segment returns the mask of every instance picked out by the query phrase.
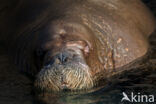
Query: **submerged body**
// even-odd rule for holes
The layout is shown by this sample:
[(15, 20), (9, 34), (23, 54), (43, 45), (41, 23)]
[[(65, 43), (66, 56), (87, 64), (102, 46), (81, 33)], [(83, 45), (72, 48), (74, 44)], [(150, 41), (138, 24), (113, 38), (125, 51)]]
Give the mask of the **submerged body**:
[[(147, 38), (155, 30), (155, 21), (153, 16), (140, 0), (74, 0), (69, 0), (65, 1), (61, 0), (38, 0), (34, 1), (24, 0), (14, 0), (14, 5), (6, 1), (0, 5), (1, 7), (0, 23), (1, 41), (5, 43), (8, 47), (9, 53), (12, 58), (20, 69), (25, 72), (29, 73), (34, 76), (36, 76), (35, 85), (36, 86), (43, 90), (58, 91), (66, 89), (73, 90), (89, 89), (96, 85), (100, 79), (105, 79), (124, 70), (121, 67), (128, 64), (145, 55), (149, 48)], [(6, 8), (8, 6), (11, 8)]]

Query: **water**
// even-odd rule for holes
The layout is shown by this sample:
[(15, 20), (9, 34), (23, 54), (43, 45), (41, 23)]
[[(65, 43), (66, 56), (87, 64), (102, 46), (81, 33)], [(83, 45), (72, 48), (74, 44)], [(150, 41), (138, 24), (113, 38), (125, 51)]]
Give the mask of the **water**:
[[(115, 76), (103, 87), (94, 89), (90, 91), (86, 92), (76, 92), (72, 93), (66, 92), (59, 94), (35, 94), (33, 88), (33, 81), (24, 75), (17, 71), (15, 66), (9, 61), (8, 57), (5, 53), (4, 47), (0, 47), (0, 104), (133, 104), (131, 103), (125, 102), (121, 102), (122, 96), (123, 98), (122, 92), (126, 92), (129, 96), (132, 91), (136, 94), (140, 93), (143, 94), (149, 95), (153, 94), (156, 98), (156, 43), (156, 33), (153, 33), (153, 34), (149, 39), (151, 46), (151, 50), (149, 55), (147, 59), (142, 62), (142, 64), (139, 64), (139, 67), (134, 68), (119, 75)], [(156, 3), (152, 0), (144, 0), (151, 8), (155, 13), (156, 11)], [(149, 104), (147, 103), (140, 103), (143, 104)]]

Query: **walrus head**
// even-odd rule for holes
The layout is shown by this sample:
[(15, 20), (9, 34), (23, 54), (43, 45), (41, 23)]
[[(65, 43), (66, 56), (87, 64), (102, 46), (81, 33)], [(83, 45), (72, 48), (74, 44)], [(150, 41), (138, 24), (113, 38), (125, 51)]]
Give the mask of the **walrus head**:
[[(44, 33), (47, 31), (44, 35), (41, 40), (45, 40), (42, 42), (41, 47), (42, 47), (39, 52), (40, 53), (38, 56), (42, 56), (43, 58), (41, 70), (39, 72), (36, 77), (35, 86), (38, 87), (43, 90), (54, 91), (69, 90), (73, 90), (88, 89), (93, 87), (93, 81), (92, 74), (91, 70), (86, 61), (86, 58), (90, 56), (89, 55), (92, 50), (92, 46), (90, 42), (91, 41), (91, 37), (92, 36), (86, 35), (90, 33), (85, 29), (85, 27), (78, 24), (59, 21), (55, 21), (43, 29)], [(44, 55), (39, 55), (42, 53), (44, 53)], [(43, 51), (45, 52), (40, 52)]]

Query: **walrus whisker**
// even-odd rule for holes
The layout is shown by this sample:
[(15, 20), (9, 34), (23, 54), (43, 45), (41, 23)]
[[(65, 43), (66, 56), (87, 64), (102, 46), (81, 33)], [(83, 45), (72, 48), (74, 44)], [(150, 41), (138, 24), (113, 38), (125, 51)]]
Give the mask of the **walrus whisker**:
[[(80, 89), (82, 88), (87, 84), (85, 83), (87, 79), (84, 77), (86, 77), (84, 73), (85, 69), (84, 71), (81, 67), (77, 67), (77, 69), (73, 70), (74, 66), (72, 64), (70, 65), (66, 68), (61, 71), (61, 69), (56, 69), (60, 67), (56, 66), (57, 68), (52, 69), (50, 68), (54, 66), (52, 65), (51, 65), (47, 67), (46, 68), (47, 71), (45, 72), (46, 71), (41, 71), (42, 74), (46, 73), (45, 74), (47, 77), (49, 73), (53, 78), (52, 78), (47, 82), (51, 83), (52, 86), (54, 86), (53, 88), (58, 90), (59, 87), (57, 86), (56, 85), (58, 85), (61, 83), (55, 82), (57, 84), (55, 85), (52, 84), (54, 83), (54, 79), (57, 80), (59, 80), (57, 76), (60, 72), (59, 71), (63, 72), (62, 73), (62, 75), (66, 75), (67, 83), (69, 83), (69, 87), (73, 88), (74, 89)], [(46, 82), (46, 78), (42, 78), (43, 83), (45, 80)], [(82, 63), (80, 66), (84, 66)], [(69, 69), (68, 67), (70, 66), (71, 68)], [(70, 82), (74, 82), (75, 83), (70, 83)], [(88, 77), (88, 73), (87, 71), (87, 75)], [(80, 85), (83, 84), (82, 86)], [(87, 68), (86, 70), (88, 70)], [(56, 75), (56, 79), (55, 77)], [(88, 85), (87, 86), (88, 88)]]
[(79, 74), (80, 70), (77, 70), (77, 75), (78, 73), (77, 77), (77, 81), (74, 87), (77, 88), (80, 84), (82, 80), (81, 76), (80, 78), (80, 72)]

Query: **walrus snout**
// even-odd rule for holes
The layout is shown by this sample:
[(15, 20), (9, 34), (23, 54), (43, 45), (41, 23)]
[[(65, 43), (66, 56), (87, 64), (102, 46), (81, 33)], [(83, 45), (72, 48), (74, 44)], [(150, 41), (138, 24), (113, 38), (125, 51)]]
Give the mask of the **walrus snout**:
[(58, 54), (52, 58), (49, 62), (45, 63), (48, 65), (51, 64), (55, 64), (53, 63), (58, 64), (63, 64), (67, 62), (68, 62), (71, 57), (70, 55), (70, 58), (67, 54), (63, 53), (60, 53)]
[(70, 57), (63, 53), (58, 54), (58, 57), (56, 58), (59, 62), (64, 63), (68, 61), (69, 58)]
[[(67, 64), (65, 63), (70, 62), (74, 60), (76, 61), (78, 58), (79, 57), (83, 57), (82, 52), (79, 50), (75, 50), (77, 49), (73, 50), (75, 49), (65, 49), (60, 52), (56, 52), (56, 54), (52, 56), (52, 59), (50, 55), (47, 55), (45, 59), (45, 62), (44, 63), (48, 65), (51, 64)], [(49, 54), (51, 54), (50, 52)]]
[[(41, 89), (42, 90), (58, 91), (67, 89), (70, 90), (74, 90), (87, 89), (93, 87), (93, 82), (92, 77), (89, 71), (90, 71), (89, 67), (86, 63), (85, 59), (84, 59), (82, 51), (77, 48), (72, 47), (68, 48), (62, 49), (62, 51), (56, 53), (56, 54), (49, 58), (47, 54), (47, 58), (45, 58), (45, 63), (43, 66), (43, 67), (36, 77), (35, 86)], [(50, 55), (50, 52), (49, 53)]]

